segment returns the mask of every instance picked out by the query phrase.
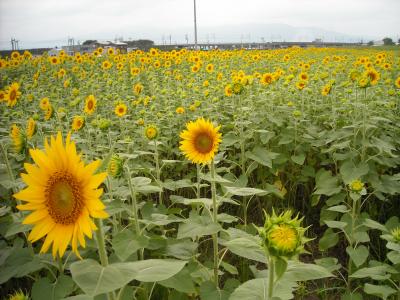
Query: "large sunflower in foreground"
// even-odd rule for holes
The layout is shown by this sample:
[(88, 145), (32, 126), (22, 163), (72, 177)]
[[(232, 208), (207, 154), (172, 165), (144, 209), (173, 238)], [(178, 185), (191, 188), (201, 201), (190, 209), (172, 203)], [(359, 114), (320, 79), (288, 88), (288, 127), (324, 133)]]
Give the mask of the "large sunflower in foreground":
[(28, 203), (16, 206), (20, 210), (33, 211), (24, 219), (23, 224), (32, 224), (33, 228), (28, 237), (29, 241), (34, 242), (46, 236), (40, 252), (47, 252), (51, 245), (54, 258), (58, 253), (61, 258), (70, 242), (73, 250), (79, 258), (78, 244), (85, 248), (85, 235), (92, 238), (92, 231), (97, 229), (91, 218), (105, 218), (109, 216), (104, 210), (105, 206), (99, 198), (104, 190), (98, 188), (105, 178), (107, 173), (93, 174), (99, 166), (101, 161), (95, 161), (85, 166), (77, 152), (75, 144), (70, 138), (69, 133), (64, 144), (60, 131), (56, 137), (52, 136), (50, 143), (45, 139), (45, 151), (38, 149), (30, 149), (30, 154), (35, 164), (25, 163), (26, 173), (21, 174), (22, 179), (28, 186), (23, 190), (15, 194), (14, 197)]
[(182, 140), (180, 143), (180, 149), (185, 155), (188, 159), (194, 163), (198, 163), (205, 164), (209, 162), (214, 158), (215, 154), (218, 150), (219, 144), (221, 141), (221, 133), (219, 133), (220, 126), (215, 127), (210, 121), (203, 118), (199, 118), (194, 122), (190, 122), (186, 124), (187, 129), (182, 131), (180, 134)]

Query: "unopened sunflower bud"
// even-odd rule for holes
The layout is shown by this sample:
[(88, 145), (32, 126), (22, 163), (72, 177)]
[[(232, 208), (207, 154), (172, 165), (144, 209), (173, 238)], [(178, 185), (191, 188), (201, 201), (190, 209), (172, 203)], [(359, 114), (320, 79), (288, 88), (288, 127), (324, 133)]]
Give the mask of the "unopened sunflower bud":
[(265, 213), (266, 220), (265, 221), (264, 227), (258, 229), (262, 240), (263, 247), (270, 256), (290, 258), (304, 251), (304, 244), (310, 240), (303, 235), (307, 228), (300, 227), (302, 219), (298, 219), (298, 216), (292, 218), (292, 211), (287, 211), (277, 216), (274, 211), (271, 216)]
[(123, 163), (122, 159), (117, 155), (115, 154), (111, 157), (107, 170), (108, 174), (114, 178), (118, 178), (122, 175), (123, 169)]

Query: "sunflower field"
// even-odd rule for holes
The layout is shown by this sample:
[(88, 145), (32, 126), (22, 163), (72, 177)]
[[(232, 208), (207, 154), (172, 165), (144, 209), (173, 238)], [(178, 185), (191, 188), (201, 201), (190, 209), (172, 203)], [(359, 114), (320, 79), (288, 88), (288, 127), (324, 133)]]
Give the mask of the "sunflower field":
[(293, 48), (273, 50), (190, 51), (185, 49), (168, 51), (154, 49), (126, 53), (100, 48), (91, 53), (69, 55), (62, 51), (56, 56), (33, 56), (27, 51), (0, 58), (0, 160), (0, 298), (5, 299), (45, 299), (94, 300), (163, 299), (173, 300), (400, 299), (400, 51), (395, 49)]

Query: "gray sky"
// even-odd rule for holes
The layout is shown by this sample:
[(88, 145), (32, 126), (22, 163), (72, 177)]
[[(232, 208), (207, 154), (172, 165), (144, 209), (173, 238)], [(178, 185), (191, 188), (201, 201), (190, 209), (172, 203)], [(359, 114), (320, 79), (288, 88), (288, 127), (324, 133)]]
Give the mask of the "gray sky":
[[(150, 38), (159, 44), (163, 38), (169, 42), (169, 34), (173, 41), (184, 42), (186, 32), (190, 40), (193, 40), (192, 28), (193, 20), (193, 0), (117, 0), (113, 1), (93, 0), (0, 0), (0, 48), (5, 49), (10, 48), (10, 39), (14, 37), (20, 40), (20, 47), (50, 46), (66, 44), (68, 35), (80, 41), (91, 38), (100, 39), (113, 39), (117, 36), (122, 36), (126, 39)], [(204, 41), (208, 39), (221, 40), (230, 38), (230, 28), (234, 28), (237, 33), (235, 39), (244, 38), (257, 41), (264, 35), (269, 39), (287, 38), (282, 31), (267, 32), (257, 29), (264, 24), (284, 24), (296, 27), (316, 27), (320, 37), (328, 34), (318, 31), (320, 29), (340, 34), (373, 38), (388, 36), (399, 39), (400, 31), (400, 0), (244, 0), (197, 0), (199, 39)], [(309, 36), (303, 31), (295, 37), (305, 39)], [(243, 32), (237, 32), (243, 27)]]

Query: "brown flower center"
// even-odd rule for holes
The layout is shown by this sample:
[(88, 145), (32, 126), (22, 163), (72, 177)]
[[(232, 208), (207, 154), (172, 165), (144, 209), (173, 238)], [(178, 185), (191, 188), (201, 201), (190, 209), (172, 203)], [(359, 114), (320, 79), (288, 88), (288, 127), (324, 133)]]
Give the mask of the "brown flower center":
[(67, 173), (57, 172), (48, 180), (45, 192), (46, 203), (49, 214), (56, 223), (66, 225), (74, 223), (81, 213), (83, 206), (83, 202), (81, 194), (81, 187), (74, 177)]
[(194, 144), (197, 151), (204, 154), (210, 152), (213, 146), (213, 140), (211, 136), (206, 133), (200, 133), (195, 139)]

